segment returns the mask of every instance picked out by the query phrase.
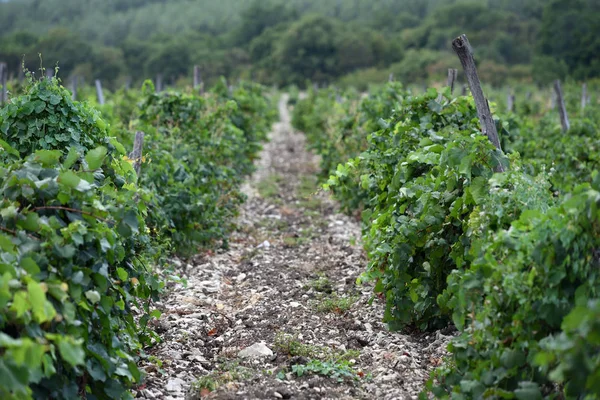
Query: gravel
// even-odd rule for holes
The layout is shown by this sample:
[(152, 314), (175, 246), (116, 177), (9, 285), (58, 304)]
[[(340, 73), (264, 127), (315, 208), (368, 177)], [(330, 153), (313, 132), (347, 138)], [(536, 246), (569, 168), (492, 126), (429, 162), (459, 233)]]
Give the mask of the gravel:
[[(175, 272), (187, 280), (187, 285), (175, 283), (157, 306), (164, 314), (153, 324), (162, 341), (144, 352), (149, 355), (139, 363), (148, 376), (133, 394), (140, 399), (416, 399), (432, 369), (439, 365), (451, 336), (438, 332), (406, 334), (388, 331), (382, 320), (385, 303), (377, 297), (370, 305), (373, 290), (370, 285), (357, 286), (356, 280), (364, 269), (366, 261), (360, 242), (360, 223), (354, 218), (337, 213), (335, 203), (319, 190), (306, 195), (306, 182), (312, 182), (318, 171), (318, 158), (306, 150), (304, 136), (292, 130), (285, 95), (280, 102), (281, 121), (276, 124), (257, 164), (257, 171), (243, 188), (248, 198), (242, 208), (228, 250), (197, 255), (189, 260), (173, 259)], [(306, 364), (312, 359), (328, 359), (327, 354), (345, 358), (356, 374), (356, 379), (336, 379), (322, 375), (306, 374), (299, 376), (292, 372), (292, 366)], [(262, 198), (259, 189), (264, 181), (276, 181), (278, 192)], [(310, 354), (290, 354), (292, 340)], [(335, 299), (350, 299), (343, 308)], [(334, 299), (332, 306), (326, 299)]]

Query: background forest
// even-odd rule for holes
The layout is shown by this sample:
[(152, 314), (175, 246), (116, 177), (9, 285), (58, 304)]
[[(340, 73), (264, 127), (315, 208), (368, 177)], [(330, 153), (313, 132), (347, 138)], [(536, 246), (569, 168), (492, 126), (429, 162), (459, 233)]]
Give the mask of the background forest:
[(38, 53), (42, 53), (44, 66), (52, 66), (59, 62), (62, 79), (76, 75), (87, 80), (99, 78), (109, 86), (119, 85), (132, 78), (136, 82), (161, 74), (166, 83), (173, 84), (180, 79), (189, 79), (194, 63), (201, 66), (204, 80), (209, 84), (222, 75), (233, 79), (244, 78), (275, 85), (304, 84), (306, 80), (344, 85), (364, 86), (367, 82), (384, 82), (391, 72), (400, 81), (413, 83), (441, 79), (449, 67), (457, 67), (458, 62), (450, 49), (450, 39), (461, 33), (466, 33), (477, 52), (484, 81), (498, 86), (510, 79), (544, 83), (557, 78), (587, 79), (600, 75), (600, 2), (596, 0), (264, 0), (257, 1), (225, 0), (10, 0), (0, 3), (0, 60), (8, 62), (10, 71), (17, 73), (24, 54), (28, 68), (33, 69), (39, 64)]

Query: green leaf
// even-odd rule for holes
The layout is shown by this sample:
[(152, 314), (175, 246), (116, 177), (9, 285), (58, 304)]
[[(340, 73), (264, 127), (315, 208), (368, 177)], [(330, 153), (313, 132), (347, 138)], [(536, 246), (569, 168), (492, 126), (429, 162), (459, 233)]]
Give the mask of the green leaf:
[(117, 274), (120, 280), (123, 281), (127, 281), (128, 277), (128, 273), (122, 268), (117, 268)]
[(29, 372), (27, 367), (18, 367), (14, 365), (11, 365), (9, 361), (2, 358), (0, 358), (0, 385), (4, 390), (16, 392), (23, 392), (27, 390), (29, 378)]
[(542, 400), (543, 397), (538, 385), (533, 382), (520, 382), (519, 385), (521, 388), (514, 391), (517, 400)]
[(66, 337), (59, 337), (57, 340), (57, 344), (61, 357), (69, 364), (74, 367), (78, 365), (84, 365), (85, 353), (82, 347), (83, 340), (76, 340), (71, 337)]
[(90, 291), (86, 291), (85, 294), (86, 298), (93, 304), (97, 303), (100, 301), (101, 297), (99, 293), (97, 291), (93, 290), (88, 290)]
[(0, 149), (1, 149), (12, 155), (19, 157), (20, 156), (19, 152), (12, 147), (6, 142), (5, 141), (0, 139)]
[(34, 159), (39, 162), (45, 167), (51, 167), (57, 165), (62, 155), (62, 152), (58, 150), (39, 150), (35, 152)]
[(28, 274), (32, 275), (36, 275), (40, 273), (40, 269), (36, 262), (30, 257), (21, 258), (20, 265)]
[(79, 159), (79, 154), (78, 150), (74, 147), (71, 147), (67, 156), (64, 162), (63, 163), (63, 167), (67, 169), (71, 168), (75, 162)]
[(52, 320), (56, 314), (54, 309), (49, 302), (47, 302), (45, 293), (42, 287), (39, 283), (34, 281), (30, 281), (27, 285), (29, 299), (34, 317), (39, 323), (44, 323), (44, 322)]
[(60, 173), (58, 178), (58, 182), (65, 186), (73, 189), (77, 188), (81, 180), (74, 172), (69, 170), (70, 171), (65, 171)]
[(95, 149), (91, 150), (86, 154), (85, 159), (88, 165), (88, 170), (94, 170), (99, 169), (102, 165), (103, 161), (107, 154), (107, 147), (101, 146)]

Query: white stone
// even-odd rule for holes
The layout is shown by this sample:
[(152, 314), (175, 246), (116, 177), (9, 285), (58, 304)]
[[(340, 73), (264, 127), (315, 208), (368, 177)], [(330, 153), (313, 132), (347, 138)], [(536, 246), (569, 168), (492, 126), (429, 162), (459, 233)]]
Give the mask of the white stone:
[(267, 347), (264, 343), (256, 343), (240, 351), (237, 355), (241, 358), (246, 358), (265, 357), (269, 357), (273, 356), (272, 350)]
[(257, 248), (269, 248), (271, 246), (270, 242), (265, 240), (265, 241), (258, 245)]
[(167, 391), (172, 392), (177, 392), (182, 391), (185, 381), (179, 378), (175, 378), (168, 381), (165, 387)]

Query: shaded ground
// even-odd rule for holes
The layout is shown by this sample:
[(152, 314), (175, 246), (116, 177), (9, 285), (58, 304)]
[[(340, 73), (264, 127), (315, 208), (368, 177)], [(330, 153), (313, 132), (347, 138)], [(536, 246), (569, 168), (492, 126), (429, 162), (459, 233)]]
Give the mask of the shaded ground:
[[(411, 336), (388, 332), (381, 322), (384, 305), (378, 298), (370, 306), (371, 286), (356, 286), (356, 279), (364, 268), (365, 260), (359, 243), (360, 227), (357, 221), (335, 212), (334, 204), (322, 193), (317, 193), (316, 175), (318, 159), (305, 150), (304, 136), (291, 130), (285, 96), (280, 103), (281, 121), (274, 126), (270, 142), (265, 146), (256, 172), (245, 189), (249, 197), (240, 213), (238, 231), (232, 235), (230, 249), (223, 253), (198, 256), (189, 263), (176, 262), (176, 271), (187, 279), (187, 286), (176, 285), (159, 305), (163, 314), (156, 327), (164, 341), (147, 352), (152, 356), (141, 364), (148, 374), (147, 381), (136, 393), (137, 398), (160, 399), (407, 399), (416, 398), (431, 369), (439, 364), (449, 337), (440, 332), (427, 336)], [(262, 356), (244, 354), (253, 351)]]

